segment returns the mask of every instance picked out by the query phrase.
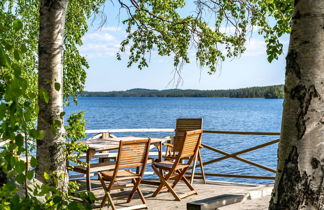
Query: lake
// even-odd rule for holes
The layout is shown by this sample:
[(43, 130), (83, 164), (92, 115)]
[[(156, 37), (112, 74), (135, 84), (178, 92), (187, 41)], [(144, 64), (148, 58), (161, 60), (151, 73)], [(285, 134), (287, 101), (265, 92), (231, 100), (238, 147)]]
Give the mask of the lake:
[[(80, 97), (78, 106), (73, 105), (65, 109), (67, 115), (76, 112), (81, 111), (85, 112), (85, 118), (87, 122), (87, 129), (148, 128), (175, 128), (176, 118), (203, 118), (205, 130), (249, 131), (270, 132), (280, 132), (283, 99), (240, 98), (148, 98), (144, 97), (139, 98), (87, 97)], [(204, 134), (203, 139), (203, 143), (227, 152), (231, 153), (279, 138), (276, 136), (231, 135), (217, 134)], [(227, 159), (227, 160), (205, 166), (205, 173), (219, 173), (253, 175), (273, 176), (274, 174), (233, 159)], [(248, 153), (239, 156), (275, 169), (276, 168), (277, 150), (278, 145), (276, 144)], [(264, 184), (274, 182), (267, 180), (261, 180), (234, 178), (208, 177), (208, 179), (239, 182)], [(128, 136), (126, 135), (141, 136), (160, 137), (173, 135), (170, 133), (117, 133), (118, 136)], [(202, 149), (202, 154), (204, 162), (222, 156), (206, 149)]]

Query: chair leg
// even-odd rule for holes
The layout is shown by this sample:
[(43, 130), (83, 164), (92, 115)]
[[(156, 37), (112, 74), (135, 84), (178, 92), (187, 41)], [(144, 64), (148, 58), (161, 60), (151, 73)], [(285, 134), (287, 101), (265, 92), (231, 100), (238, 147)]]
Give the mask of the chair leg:
[(199, 149), (198, 152), (195, 157), (194, 160), (192, 171), (190, 181), (191, 185), (193, 183), (195, 171), (198, 157)]
[(195, 192), (196, 195), (197, 193), (193, 187), (192, 187), (191, 183), (187, 180), (185, 176), (184, 176), (186, 172), (189, 169), (187, 168), (186, 168), (181, 171), (175, 171), (179, 174), (177, 179), (176, 179), (172, 185), (172, 188), (174, 188), (180, 180), (183, 180), (190, 190)]
[(191, 191), (195, 191), (191, 184), (186, 178), (185, 176), (181, 176), (183, 177), (181, 178), (185, 183)]
[(135, 193), (135, 191), (138, 193), (140, 198), (145, 205), (146, 203), (146, 201), (139, 187), (140, 182), (141, 180), (139, 179), (136, 183), (136, 180), (134, 179), (132, 179), (132, 184), (133, 182), (134, 186), (129, 197), (127, 201), (129, 203), (133, 197)]
[(101, 203), (101, 208), (103, 208), (105, 206), (106, 202), (107, 198), (108, 200), (108, 201), (111, 206), (113, 210), (116, 210), (116, 208), (113, 202), (113, 200), (109, 192), (106, 192), (106, 193)]
[(113, 200), (110, 194), (110, 191), (112, 183), (111, 182), (108, 188), (107, 187), (100, 173), (98, 175), (103, 188), (105, 192), (104, 198), (103, 199), (101, 203), (101, 208), (103, 208), (105, 206), (107, 198), (109, 202), (109, 203), (112, 207), (113, 210), (117, 209), (116, 208), (113, 202)]
[(189, 168), (185, 168), (181, 171), (179, 170), (175, 171), (178, 173), (178, 177), (173, 183), (172, 188), (174, 188), (184, 175), (188, 169)]
[(206, 184), (206, 175), (205, 177), (204, 167), (201, 154), (200, 150), (198, 150), (198, 159), (200, 164), (201, 174), (202, 172), (203, 183)]
[(184, 175), (185, 175), (185, 174), (188, 169), (189, 168), (187, 168), (183, 169), (181, 172), (179, 171), (176, 172), (179, 174), (177, 179), (174, 182), (172, 186), (173, 189), (181, 179), (182, 180), (183, 180), (187, 186), (190, 190), (190, 192), (180, 195), (179, 197), (182, 198), (186, 197), (193, 194), (198, 194), (195, 190), (191, 184)]
[(146, 201), (142, 192), (138, 186), (137, 191), (138, 193), (140, 198), (145, 205), (146, 203)]
[[(132, 179), (132, 181), (134, 185), (134, 186), (128, 198), (127, 203), (129, 203), (133, 197), (135, 193), (135, 192), (139, 192), (139, 185), (141, 181), (141, 180), (139, 177), (137, 181), (134, 179)], [(141, 199), (145, 205), (146, 202), (144, 198), (144, 202), (140, 194), (143, 194), (140, 192), (139, 194), (141, 198)]]
[(159, 176), (161, 183), (154, 193), (153, 193), (152, 197), (156, 197), (156, 196), (163, 188), (165, 184), (164, 185), (163, 180), (166, 180), (167, 181), (170, 177), (172, 175), (169, 171), (169, 173), (165, 175), (163, 171), (161, 170), (163, 169), (159, 169), (159, 171), (153, 164), (152, 167), (156, 174)]
[(156, 196), (162, 189), (164, 185), (163, 181), (162, 180), (164, 179), (163, 174), (162, 176), (158, 169), (156, 169), (156, 168), (153, 164), (152, 167), (156, 175), (158, 175), (161, 182), (159, 186), (153, 194), (152, 197), (156, 197)]
[(162, 182), (155, 192), (154, 192), (152, 196), (155, 197), (156, 197), (156, 195), (160, 192), (164, 185), (165, 186), (167, 187), (169, 192), (171, 192), (173, 196), (174, 196), (177, 201), (178, 201), (182, 200), (180, 198), (167, 181), (170, 176), (170, 172), (166, 177), (166, 178), (163, 177), (156, 168), (157, 167), (153, 166), (152, 167), (155, 172), (160, 178), (161, 182)]
[(163, 181), (165, 186), (167, 187), (169, 192), (171, 192), (175, 199), (175, 200), (180, 201), (181, 199), (180, 198), (170, 185), (167, 181), (163, 179), (162, 181)]

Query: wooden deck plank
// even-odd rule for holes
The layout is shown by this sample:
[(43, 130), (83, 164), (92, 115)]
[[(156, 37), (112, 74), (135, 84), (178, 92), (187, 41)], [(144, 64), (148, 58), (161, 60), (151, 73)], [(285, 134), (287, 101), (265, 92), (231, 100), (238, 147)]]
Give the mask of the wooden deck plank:
[[(152, 195), (155, 190), (157, 186), (142, 184), (140, 186), (146, 200), (148, 209), (157, 210), (163, 209), (167, 210), (180, 209), (187, 209), (187, 203), (217, 196), (225, 194), (245, 194), (252, 190), (260, 188), (260, 185), (243, 184), (239, 183), (221, 182), (207, 180), (207, 184), (202, 184), (201, 181), (194, 181), (193, 186), (198, 193), (198, 195), (192, 195), (183, 199), (180, 201), (175, 201), (171, 193), (170, 193), (165, 190), (160, 193), (157, 197), (153, 198)], [(104, 192), (98, 180), (92, 180), (92, 190), (95, 195), (99, 200), (95, 204), (94, 209), (100, 209), (100, 203), (103, 197)], [(121, 208), (142, 204), (136, 192), (134, 198), (130, 203), (126, 203), (126, 199), (122, 200), (115, 201), (116, 208)], [(179, 183), (175, 189), (176, 192), (180, 194), (184, 193), (188, 191), (187, 187), (183, 183)], [(112, 196), (114, 197), (115, 192), (119, 194), (129, 193), (127, 188), (124, 192), (117, 191), (113, 191)], [(79, 182), (82, 182), (84, 186), (84, 180)], [(108, 209), (107, 207), (102, 209)]]

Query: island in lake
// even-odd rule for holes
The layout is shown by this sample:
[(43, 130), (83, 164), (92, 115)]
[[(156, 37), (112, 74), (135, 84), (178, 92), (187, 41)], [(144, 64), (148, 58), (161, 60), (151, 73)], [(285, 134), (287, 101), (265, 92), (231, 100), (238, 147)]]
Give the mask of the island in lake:
[(148, 89), (143, 89), (139, 88), (122, 91), (98, 92), (94, 92), (86, 91), (81, 93), (80, 96), (89, 97), (219, 97), (242, 98), (283, 98), (284, 94), (283, 85), (275, 85), (271, 86), (257, 87), (242, 88), (238, 89), (218, 90), (205, 90), (183, 89), (168, 89), (164, 90)]

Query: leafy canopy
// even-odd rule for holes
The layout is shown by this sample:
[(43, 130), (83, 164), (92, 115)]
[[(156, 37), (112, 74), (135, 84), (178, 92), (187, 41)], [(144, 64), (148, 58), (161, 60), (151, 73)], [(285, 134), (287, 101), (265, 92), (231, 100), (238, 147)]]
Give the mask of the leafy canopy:
[[(208, 67), (211, 73), (216, 71), (217, 63), (226, 59), (238, 56), (245, 51), (244, 45), (247, 40), (247, 36), (255, 29), (263, 36), (267, 45), (267, 55), (270, 62), (278, 57), (282, 52), (282, 44), (278, 39), (284, 34), (290, 32), (290, 23), (293, 4), (293, 0), (198, 0), (194, 2), (196, 10), (191, 14), (180, 14), (185, 7), (187, 1), (181, 0), (160, 0), (124, 1), (120, 0), (119, 3), (127, 12), (130, 17), (122, 22), (127, 25), (127, 30), (128, 36), (121, 44), (121, 52), (126, 52), (126, 46), (131, 45), (128, 66), (137, 63), (138, 68), (141, 69), (148, 66), (148, 56), (152, 51), (156, 51), (158, 55), (165, 56), (173, 56), (174, 60), (174, 65), (177, 69), (184, 63), (190, 63), (189, 54), (192, 48), (195, 50), (196, 59), (201, 66)], [(119, 53), (116, 58), (121, 59), (121, 55)]]
[[(34, 180), (34, 170), (37, 165), (37, 161), (34, 155), (36, 140), (41, 140), (44, 136), (44, 131), (36, 129), (36, 122), (39, 108), (37, 102), (39, 96), (48, 102), (48, 95), (46, 91), (37, 89), (38, 57), (39, 15), (39, 0), (33, 0), (24, 1), (18, 0), (0, 0), (0, 146), (0, 171), (5, 173), (9, 181), (3, 187), (0, 179), (0, 209), (84, 209), (82, 204), (68, 200), (69, 195), (52, 186), (35, 184), (30, 185)], [(84, 57), (80, 55), (77, 47), (82, 44), (81, 38), (87, 31), (87, 20), (93, 12), (97, 12), (103, 0), (83, 0), (80, 8), (80, 1), (70, 1), (67, 13), (67, 23), (65, 27), (65, 34), (64, 45), (65, 49), (64, 58), (65, 62), (64, 69), (64, 95), (67, 100), (71, 96), (75, 96), (84, 88), (85, 74), (85, 69), (88, 65)], [(71, 115), (67, 129), (67, 137), (73, 139), (82, 137), (85, 129), (81, 114)], [(27, 186), (27, 191), (16, 194), (21, 188), (16, 185)], [(19, 157), (30, 158), (30, 167)], [(72, 149), (83, 150), (78, 145), (72, 142)], [(63, 85), (57, 83), (54, 88), (59, 89)], [(43, 197), (44, 201), (40, 201), (36, 196)], [(46, 180), (52, 175), (44, 174)], [(93, 201), (93, 195), (88, 198)]]
[[(181, 14), (187, 2), (183, 0), (132, 0), (128, 1), (118, 0), (113, 2), (118, 3), (127, 12), (128, 18), (122, 21), (127, 27), (127, 37), (121, 44), (121, 53), (126, 51), (126, 45), (130, 46), (129, 66), (136, 64), (141, 69), (148, 66), (147, 56), (154, 50), (161, 56), (174, 56), (174, 65), (178, 70), (183, 63), (190, 63), (189, 53), (194, 48), (198, 63), (209, 68), (211, 73), (216, 71), (217, 62), (238, 56), (245, 51), (244, 45), (253, 26), (264, 37), (267, 44), (268, 61), (278, 58), (282, 51), (282, 44), (278, 41), (282, 34), (290, 32), (290, 22), (293, 5), (293, 0), (198, 0), (194, 2), (196, 10), (191, 14)], [(12, 180), (16, 180), (20, 184), (25, 184), (34, 177), (34, 169), (38, 162), (32, 155), (34, 142), (38, 139), (42, 139), (44, 135), (41, 130), (36, 130), (36, 121), (39, 108), (37, 102), (38, 97), (43, 97), (45, 101), (49, 99), (46, 91), (37, 89), (37, 84), (39, 20), (39, 0), (0, 0), (0, 142), (9, 141), (0, 151), (0, 169), (6, 173)], [(70, 0), (68, 5), (65, 28), (64, 50), (64, 84), (55, 84), (56, 89), (63, 87), (65, 99), (76, 95), (83, 90), (86, 77), (85, 69), (89, 67), (86, 59), (79, 53), (78, 46), (82, 45), (82, 37), (88, 30), (87, 21), (92, 14), (98, 13), (105, 0)], [(65, 195), (57, 189), (44, 185), (28, 193), (25, 200), (16, 195), (17, 187), (12, 182), (2, 186), (0, 190), (0, 209), (19, 208), (34, 209), (41, 208), (51, 209), (64, 208), (81, 208), (79, 204), (64, 202)], [(67, 135), (74, 143), (76, 138), (81, 138), (84, 131), (84, 122), (81, 114), (76, 114), (70, 118)], [(22, 153), (31, 156), (31, 169), (19, 157)], [(46, 195), (46, 203), (39, 203), (35, 196)], [(222, 29), (226, 26), (233, 29), (228, 31)], [(122, 59), (119, 53), (116, 58)]]

